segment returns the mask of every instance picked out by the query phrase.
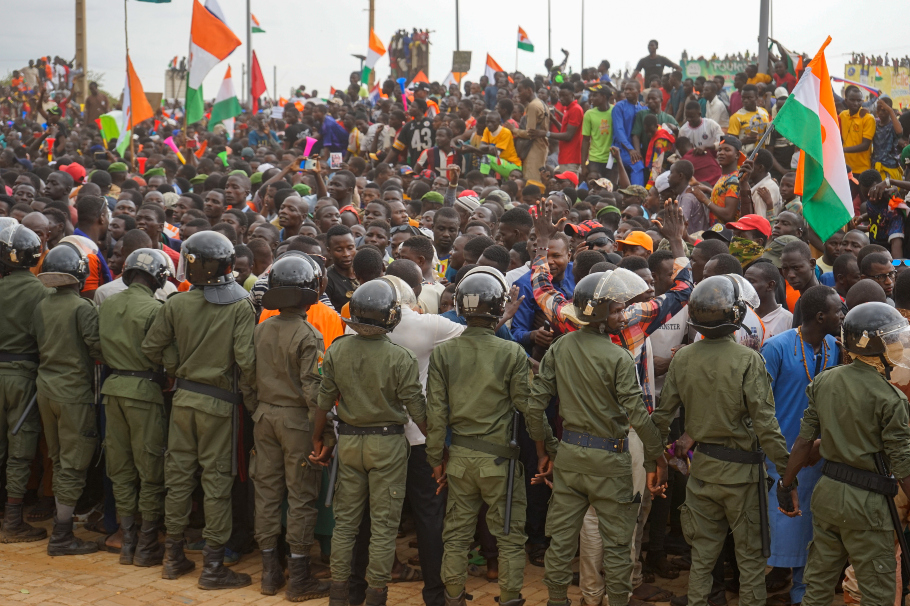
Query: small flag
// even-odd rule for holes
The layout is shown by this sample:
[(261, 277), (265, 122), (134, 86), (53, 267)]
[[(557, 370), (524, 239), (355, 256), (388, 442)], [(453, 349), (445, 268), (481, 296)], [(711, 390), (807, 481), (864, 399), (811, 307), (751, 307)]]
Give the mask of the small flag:
[(877, 66), (875, 69), (875, 81), (881, 81), (883, 78), (883, 74), (881, 68)]
[(231, 68), (229, 64), (223, 80), (211, 111), (211, 116), (208, 126), (208, 131), (213, 131), (217, 124), (223, 124), (230, 140), (234, 131), (234, 118), (242, 113), (243, 110), (235, 93), (231, 72)]
[(775, 42), (778, 49), (778, 53), (786, 66), (787, 72), (796, 77), (798, 72), (801, 68), (801, 56), (785, 48), (780, 42)]
[(519, 25), (518, 30), (517, 45), (518, 49), (530, 52), (534, 52), (534, 47), (527, 34)]
[(446, 77), (442, 83), (443, 86), (447, 88), (451, 85), (454, 84), (458, 85), (463, 77), (464, 77), (465, 73), (458, 73), (450, 72)]
[(419, 83), (425, 83), (429, 84), (429, 80), (423, 70), (420, 70), (414, 77), (411, 81), (409, 88), (413, 87), (414, 84)]
[(368, 52), (362, 72), (361, 81), (364, 84), (368, 84), (370, 75), (373, 71), (378, 60), (386, 53), (386, 49), (378, 35), (371, 28), (370, 35)]
[(504, 71), (498, 63), (493, 59), (489, 53), (488, 53), (486, 57), (486, 64), (484, 73), (492, 84), (495, 80), (495, 73)]
[(117, 151), (122, 156), (132, 136), (131, 131), (135, 126), (152, 117), (154, 113), (145, 95), (140, 81), (128, 54), (127, 56), (127, 71), (123, 94), (122, 111), (122, 119), (119, 129), (121, 136), (118, 140)]
[(829, 36), (806, 70), (773, 122), (774, 128), (801, 150), (796, 176), (795, 192), (802, 195), (803, 213), (809, 224), (823, 242), (851, 220), (854, 214), (845, 161), (834, 97), (824, 53), (831, 40)]
[(251, 87), (252, 111), (253, 114), (258, 113), (259, 106), (258, 103), (259, 98), (265, 93), (267, 89), (257, 56), (255, 51), (252, 51)]
[(251, 13), (251, 18), (252, 24), (251, 33), (265, 33), (265, 30), (261, 26), (258, 20), (255, 15)]
[(201, 87), (205, 76), (220, 62), (242, 43), (225, 23), (212, 12), (204, 7), (198, 0), (194, 0), (191, 27), (191, 36), (186, 104), (187, 112), (187, 123), (198, 122), (204, 116), (204, 102)]
[(177, 69), (178, 65), (178, 57), (176, 56), (169, 62), (168, 67), (170, 69)]

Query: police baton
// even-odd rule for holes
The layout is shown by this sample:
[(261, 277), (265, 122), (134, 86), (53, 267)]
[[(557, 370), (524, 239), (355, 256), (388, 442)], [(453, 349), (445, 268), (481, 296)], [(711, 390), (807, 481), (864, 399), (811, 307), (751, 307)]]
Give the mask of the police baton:
[(770, 543), (770, 534), (768, 508), (768, 494), (770, 487), (766, 480), (766, 474), (764, 462), (765, 457), (760, 447), (757, 452), (762, 453), (761, 460), (758, 466), (759, 470), (758, 493), (759, 491), (759, 510), (762, 553), (762, 557), (766, 559), (771, 556)]
[[(333, 501), (338, 470), (339, 461), (338, 458), (338, 445), (336, 440), (336, 445), (333, 451), (333, 458), (329, 473), (328, 484), (326, 492), (325, 507), (331, 507)], [(332, 412), (330, 411), (326, 413), (326, 418), (327, 422), (333, 421), (337, 416)]]
[[(231, 470), (232, 476), (237, 476), (238, 472), (238, 457), (240, 416), (239, 403), (234, 403), (232, 407), (231, 454)], [(235, 395), (239, 395), (239, 368), (235, 365), (233, 368), (232, 391)]]
[[(513, 499), (514, 481), (517, 460), (517, 456), (514, 452), (512, 457), (509, 462), (509, 466), (505, 513), (504, 514), (504, 523), (503, 534), (510, 535), (511, 511)], [(513, 417), (512, 438), (509, 444), (510, 449), (518, 449), (518, 429), (520, 417), (518, 410), (513, 410)]]
[[(903, 578), (907, 578), (910, 573), (910, 553), (908, 553), (908, 545), (903, 530), (903, 526), (893, 497), (884, 495), (886, 499), (893, 526), (896, 533), (901, 551), (901, 561)], [(879, 474), (890, 478), (892, 474), (886, 466), (881, 451), (873, 455), (876, 467)]]
[(20, 418), (17, 422), (11, 433), (14, 436), (18, 434), (21, 428), (33, 409), (36, 405), (37, 397), (37, 391), (32, 397), (23, 412)]

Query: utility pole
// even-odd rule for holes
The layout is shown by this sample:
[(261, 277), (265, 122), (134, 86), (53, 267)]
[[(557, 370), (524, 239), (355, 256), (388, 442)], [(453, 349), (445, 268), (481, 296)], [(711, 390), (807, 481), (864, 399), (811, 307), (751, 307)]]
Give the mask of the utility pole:
[(548, 0), (548, 58), (552, 58), (552, 39), (551, 16), (551, 0)]
[[(374, 29), (375, 19), (375, 0), (369, 0), (369, 25), (368, 40), (371, 40), (372, 33)], [(375, 69), (372, 69), (368, 79), (368, 88), (372, 87), (375, 81)], [(363, 69), (363, 61), (361, 61), (361, 73)]]
[(277, 86), (277, 65), (273, 65), (273, 100), (276, 104), (278, 99)]
[(584, 16), (585, 8), (585, 0), (581, 0), (581, 61), (580, 70), (585, 70), (584, 55), (584, 49), (585, 51), (584, 42), (585, 20)]
[(759, 35), (758, 70), (759, 73), (769, 73), (768, 65), (769, 43), (768, 45), (770, 14), (770, 0), (760, 0), (760, 7)]
[(247, 79), (247, 86), (245, 86), (247, 102), (252, 104), (252, 93), (251, 86), (252, 80), (251, 76), (252, 57), (252, 43), (251, 0), (246, 0), (246, 37), (247, 45), (246, 49), (248, 72), (250, 75)]
[(456, 51), (460, 51), (460, 38), (459, 21), (460, 23), (459, 14), (459, 0), (455, 0), (456, 24)]
[(86, 97), (88, 77), (87, 62), (86, 29), (86, 11), (85, 0), (76, 0), (75, 5), (75, 69), (82, 69), (82, 76), (74, 79), (75, 97), (77, 103), (83, 103)]

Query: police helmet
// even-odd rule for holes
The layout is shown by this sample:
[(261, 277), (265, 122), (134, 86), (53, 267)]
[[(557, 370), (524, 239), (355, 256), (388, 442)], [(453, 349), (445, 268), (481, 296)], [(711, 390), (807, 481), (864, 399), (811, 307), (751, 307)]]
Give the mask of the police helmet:
[(6, 269), (27, 269), (36, 266), (42, 253), (41, 241), (37, 234), (28, 228), (17, 223), (14, 219), (4, 218), (5, 220), (0, 225), (0, 264)]
[(149, 248), (141, 248), (132, 252), (127, 258), (123, 267), (123, 281), (127, 286), (131, 284), (137, 272), (142, 272), (152, 277), (158, 289), (164, 287), (170, 274), (168, 261), (163, 252)]
[(74, 246), (68, 243), (61, 243), (49, 251), (42, 264), (42, 271), (38, 276), (44, 285), (50, 287), (57, 287), (78, 284), (81, 291), (89, 274), (89, 265), (88, 258)]
[(842, 341), (848, 352), (855, 355), (883, 357), (889, 366), (899, 366), (910, 369), (910, 323), (895, 309), (885, 303), (877, 302), (868, 302), (855, 307), (848, 312), (844, 319), (842, 327)]
[(318, 294), (320, 279), (314, 268), (315, 264), (303, 253), (292, 255), (284, 255), (273, 264), (268, 275), (268, 283), (269, 289), (262, 297), (263, 308), (272, 310), (288, 307), (297, 307), (310, 306), (318, 300)]
[(508, 286), (503, 275), (495, 268), (483, 266), (479, 266), (470, 270), (458, 283), (455, 294), (455, 307), (458, 315), (466, 318), (475, 317), (498, 321), (505, 312), (505, 306), (509, 299)]
[(715, 339), (735, 333), (741, 326), (747, 312), (748, 305), (743, 298), (739, 282), (729, 275), (719, 275), (704, 279), (694, 288), (688, 301), (689, 319), (688, 323), (706, 338)]
[(396, 288), (388, 281), (376, 279), (359, 286), (354, 292), (349, 305), (351, 319), (343, 319), (352, 329), (364, 336), (383, 334), (392, 331), (401, 320), (401, 306)]

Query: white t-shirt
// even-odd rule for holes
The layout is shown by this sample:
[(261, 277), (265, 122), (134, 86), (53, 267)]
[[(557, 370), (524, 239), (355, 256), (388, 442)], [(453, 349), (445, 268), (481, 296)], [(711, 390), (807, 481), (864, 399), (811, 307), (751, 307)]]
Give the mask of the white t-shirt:
[[(755, 184), (751, 185), (751, 191), (754, 209), (754, 214), (770, 219), (776, 216), (782, 207), (782, 199), (780, 194), (779, 187), (769, 173), (762, 180)], [(766, 188), (770, 194), (772, 203), (771, 208), (767, 207), (764, 201), (757, 190), (762, 187)]]
[(684, 123), (679, 129), (679, 135), (687, 137), (694, 146), (712, 146), (719, 142), (723, 132), (719, 124), (714, 120), (703, 117), (699, 126), (693, 128), (688, 122)]
[[(766, 337), (765, 328), (760, 318), (751, 308), (747, 308), (747, 313), (745, 318), (742, 323), (743, 327), (735, 331), (737, 342), (756, 351), (760, 352)], [(693, 342), (705, 338), (701, 334), (696, 332)]]
[(765, 339), (778, 335), (790, 329), (792, 324), (792, 313), (785, 309), (782, 305), (778, 305), (777, 309), (767, 314), (761, 318), (764, 325), (765, 333)]
[(505, 278), (508, 286), (511, 288), (515, 281), (522, 277), (526, 274), (530, 272), (530, 263), (527, 263), (519, 267), (509, 271), (505, 274)]
[[(688, 330), (688, 306), (683, 308), (649, 337), (654, 357), (670, 358), (672, 349), (682, 344)], [(660, 395), (666, 375), (656, 376), (653, 384), (655, 397)]]
[(717, 96), (713, 100), (709, 101), (706, 100), (706, 109), (705, 107), (706, 118), (715, 121), (720, 126), (725, 129), (729, 126), (729, 111), (722, 101)]

